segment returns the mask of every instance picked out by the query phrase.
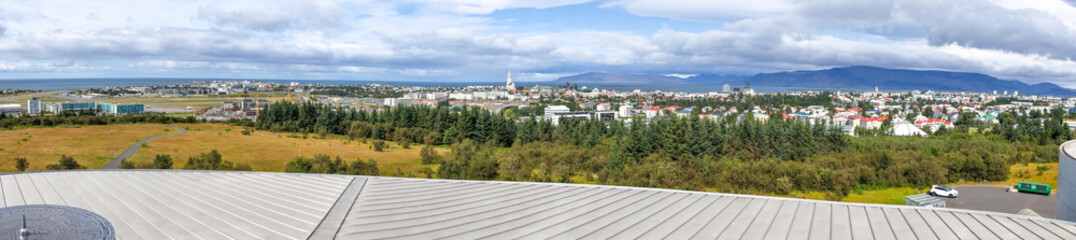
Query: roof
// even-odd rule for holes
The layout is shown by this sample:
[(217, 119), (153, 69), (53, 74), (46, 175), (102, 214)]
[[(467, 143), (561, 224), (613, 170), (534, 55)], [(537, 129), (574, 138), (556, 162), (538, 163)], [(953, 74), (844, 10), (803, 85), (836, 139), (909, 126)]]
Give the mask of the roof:
[(1027, 216), (963, 210), (849, 203), (659, 189), (573, 184), (445, 180), (308, 174), (163, 170), (84, 170), (1, 174), (0, 181), (3, 205), (46, 204), (66, 205), (90, 210), (106, 218), (114, 225), (117, 239), (334, 239), (377, 239), (390, 238), (423, 239), (446, 238), (455, 239), (574, 238), (597, 239), (719, 238), (740, 239), (945, 239), (992, 238), (1009, 239), (1036, 236), (1049, 239), (1076, 239), (1076, 223)]

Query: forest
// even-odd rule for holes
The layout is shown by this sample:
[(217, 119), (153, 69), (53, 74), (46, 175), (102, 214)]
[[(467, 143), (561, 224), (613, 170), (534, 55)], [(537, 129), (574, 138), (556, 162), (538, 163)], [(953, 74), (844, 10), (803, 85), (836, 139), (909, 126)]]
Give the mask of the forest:
[[(970, 122), (927, 138), (880, 136), (849, 137), (839, 130), (792, 120), (772, 119), (762, 122), (748, 116), (740, 119), (733, 115), (716, 121), (679, 117), (659, 118), (647, 124), (611, 122), (563, 120), (556, 126), (544, 121), (527, 120), (521, 122), (478, 108), (455, 109), (419, 107), (396, 107), (373, 111), (351, 111), (312, 102), (295, 103), (279, 102), (264, 110), (253, 125), (264, 130), (347, 135), (352, 138), (448, 145), (453, 149), (444, 156), (431, 156), (429, 162), (440, 164), (435, 174), (438, 178), (589, 183), (760, 194), (787, 194), (794, 191), (823, 191), (832, 199), (837, 199), (860, 187), (926, 186), (955, 181), (1000, 181), (1008, 178), (1008, 166), (1015, 163), (1057, 161), (1057, 145), (1072, 136), (1059, 118), (1041, 119), (1003, 114), (1000, 125), (992, 125), (994, 131), (967, 131), (972, 127), (984, 127)], [(332, 161), (327, 168), (339, 173), (348, 172), (344, 162)], [(311, 161), (298, 159), (294, 171), (303, 172)], [(813, 105), (814, 99), (783, 99)]]

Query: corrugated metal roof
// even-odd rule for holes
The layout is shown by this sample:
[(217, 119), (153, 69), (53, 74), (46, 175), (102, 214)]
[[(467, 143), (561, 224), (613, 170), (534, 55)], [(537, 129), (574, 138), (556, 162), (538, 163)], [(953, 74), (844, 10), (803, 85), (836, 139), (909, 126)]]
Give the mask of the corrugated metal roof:
[(1076, 224), (1069, 222), (1016, 215), (962, 210), (862, 204), (656, 189), (590, 185), (416, 179), (306, 174), (186, 171), (65, 171), (0, 174), (4, 206), (31, 204), (53, 204), (79, 207), (98, 213), (111, 221), (120, 239), (304, 239), (380, 239), (389, 238), (422, 239), (446, 238), (451, 239), (637, 239), (970, 239), (1076, 239)]

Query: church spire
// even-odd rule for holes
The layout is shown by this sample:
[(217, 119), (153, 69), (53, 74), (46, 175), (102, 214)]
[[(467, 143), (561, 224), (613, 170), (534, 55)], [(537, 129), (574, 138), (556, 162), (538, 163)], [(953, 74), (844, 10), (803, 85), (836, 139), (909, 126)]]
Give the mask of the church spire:
[(516, 88), (515, 84), (512, 80), (511, 72), (509, 69), (507, 76), (506, 88), (510, 90), (515, 90)]

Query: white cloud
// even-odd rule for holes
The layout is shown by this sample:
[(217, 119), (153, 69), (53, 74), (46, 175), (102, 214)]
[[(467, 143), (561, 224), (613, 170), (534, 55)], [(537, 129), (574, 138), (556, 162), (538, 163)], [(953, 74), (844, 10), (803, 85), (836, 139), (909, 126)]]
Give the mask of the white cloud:
[(528, 1), (518, 0), (419, 0), (385, 1), (374, 0), (304, 1), (297, 0), (157, 1), (0, 1), (0, 71), (103, 71), (114, 73), (158, 73), (200, 75), (384, 79), (407, 80), (412, 78), (441, 80), (500, 79), (508, 69), (519, 72), (520, 78), (549, 79), (575, 72), (606, 71), (691, 74), (715, 72), (736, 74), (860, 65), (900, 68), (972, 71), (1034, 82), (1046, 81), (1065, 82), (1076, 76), (1076, 65), (1069, 59), (1076, 55), (1076, 9), (1058, 0), (1027, 1), (1011, 0), (970, 1), (896, 0), (863, 1), (853, 0), (726, 0), (704, 1), (672, 0), (624, 0), (602, 4), (603, 10), (620, 10), (646, 17), (623, 22), (682, 20), (715, 27), (708, 30), (679, 31), (659, 28), (646, 35), (589, 27), (586, 16), (559, 16), (585, 19), (572, 28), (533, 30), (515, 24), (543, 19), (504, 19), (488, 14), (504, 9), (546, 9), (589, 2), (585, 0)]

